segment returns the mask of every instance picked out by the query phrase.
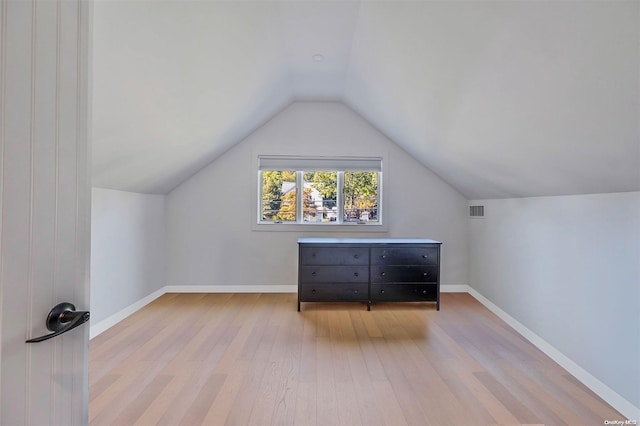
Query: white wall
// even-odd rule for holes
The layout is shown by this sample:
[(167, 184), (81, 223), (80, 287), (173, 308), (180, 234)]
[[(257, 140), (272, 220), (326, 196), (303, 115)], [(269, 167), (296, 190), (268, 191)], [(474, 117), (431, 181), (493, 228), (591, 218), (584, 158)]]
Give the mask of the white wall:
[(91, 322), (95, 324), (135, 303), (161, 288), (165, 285), (165, 196), (134, 193), (107, 189), (93, 188), (92, 193), (91, 290)]
[(344, 104), (335, 102), (298, 102), (291, 105), (248, 137), (170, 193), (167, 199), (167, 285), (295, 285), (297, 281), (297, 238), (303, 235), (325, 236), (371, 236), (367, 233), (345, 234), (343, 230), (318, 232), (298, 231), (291, 232), (254, 230), (257, 176), (255, 161), (258, 154), (383, 156), (384, 160), (386, 209), (383, 217), (388, 224), (388, 232), (374, 235), (380, 237), (429, 237), (443, 242), (442, 284), (467, 284), (467, 199), (407, 154)]
[(470, 285), (477, 291), (636, 407), (640, 405), (640, 192), (472, 201), (470, 205), (485, 205), (485, 218), (470, 220)]

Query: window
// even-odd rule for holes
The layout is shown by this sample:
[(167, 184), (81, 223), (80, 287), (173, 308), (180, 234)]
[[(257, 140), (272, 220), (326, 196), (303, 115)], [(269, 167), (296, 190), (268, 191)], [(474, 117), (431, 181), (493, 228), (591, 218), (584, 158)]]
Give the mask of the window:
[(337, 221), (338, 183), (338, 171), (324, 170), (326, 171), (303, 171), (303, 221), (306, 223), (331, 222)]
[(354, 225), (381, 225), (381, 192), (382, 162), (381, 158), (340, 157), (336, 158), (318, 157), (258, 156), (259, 188), (259, 213), (258, 222), (262, 224)]
[(261, 221), (288, 222), (296, 222), (296, 212), (296, 170), (263, 170), (262, 175)]

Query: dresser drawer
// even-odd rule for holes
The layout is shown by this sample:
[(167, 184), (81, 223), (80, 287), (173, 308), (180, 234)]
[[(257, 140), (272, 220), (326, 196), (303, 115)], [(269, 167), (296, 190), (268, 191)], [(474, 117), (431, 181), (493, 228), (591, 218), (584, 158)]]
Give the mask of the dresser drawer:
[(438, 265), (438, 247), (380, 247), (371, 249), (371, 264), (382, 265)]
[(303, 284), (299, 290), (299, 300), (304, 302), (321, 301), (368, 301), (368, 284), (339, 283), (335, 284)]
[(369, 249), (366, 247), (300, 247), (300, 264), (307, 265), (368, 265), (369, 261)]
[(391, 302), (396, 301), (437, 301), (437, 284), (371, 284), (371, 301), (387, 301)]
[(304, 283), (332, 283), (343, 282), (354, 283), (358, 282), (367, 283), (369, 279), (369, 271), (368, 266), (312, 266), (300, 266), (300, 280)]
[(376, 265), (371, 266), (371, 281), (379, 283), (408, 282), (437, 282), (438, 276), (438, 267), (436, 266), (413, 265), (409, 266), (400, 266), (394, 265), (392, 266)]

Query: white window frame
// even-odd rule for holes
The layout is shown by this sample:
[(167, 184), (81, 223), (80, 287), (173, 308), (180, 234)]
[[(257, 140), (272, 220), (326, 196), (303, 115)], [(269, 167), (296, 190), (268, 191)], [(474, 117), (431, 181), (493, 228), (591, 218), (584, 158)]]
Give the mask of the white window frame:
[[(257, 197), (255, 221), (252, 227), (254, 230), (317, 231), (339, 228), (344, 231), (377, 232), (387, 232), (387, 225), (383, 215), (384, 211), (383, 180), (383, 157), (324, 157), (257, 155), (257, 168), (256, 191)], [(262, 221), (262, 174), (263, 170), (296, 170), (296, 222)], [(337, 211), (336, 221), (330, 222), (304, 222), (304, 205), (303, 176), (305, 171), (337, 171), (337, 195), (336, 199)], [(358, 221), (344, 221), (344, 207), (343, 203), (344, 191), (344, 171), (374, 171), (378, 173), (377, 210), (377, 220), (364, 222)]]

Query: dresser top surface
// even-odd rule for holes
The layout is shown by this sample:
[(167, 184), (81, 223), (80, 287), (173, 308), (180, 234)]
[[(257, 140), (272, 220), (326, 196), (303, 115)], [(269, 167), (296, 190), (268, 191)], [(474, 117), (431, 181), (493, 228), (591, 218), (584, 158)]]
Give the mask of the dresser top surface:
[(302, 237), (298, 239), (298, 244), (365, 244), (369, 245), (374, 244), (442, 244), (441, 242), (434, 240), (422, 238), (343, 238), (309, 237)]

